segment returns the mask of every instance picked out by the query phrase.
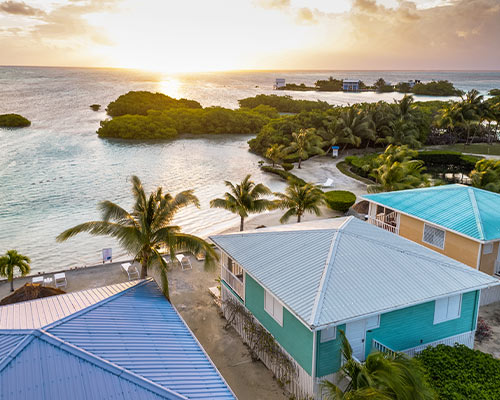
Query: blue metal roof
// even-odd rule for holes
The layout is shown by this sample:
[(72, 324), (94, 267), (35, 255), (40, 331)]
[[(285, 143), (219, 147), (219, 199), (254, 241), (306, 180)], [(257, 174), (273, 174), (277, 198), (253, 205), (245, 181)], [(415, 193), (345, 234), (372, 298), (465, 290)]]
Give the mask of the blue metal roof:
[(455, 184), (432, 187), (364, 195), (365, 199), (443, 227), (450, 230), (481, 241), (487, 241), (500, 239), (500, 194), (464, 185)]
[(216, 236), (210, 238), (263, 286), (271, 292), (310, 329), (328, 325), (337, 325), (353, 319), (427, 302), (443, 296), (471, 291), (500, 284), (496, 279), (416, 243), (353, 217), (313, 221)]
[(42, 398), (47, 399), (132, 399), (136, 400), (163, 399), (235, 399), (234, 395), (199, 343), (175, 309), (165, 298), (154, 281), (147, 280), (40, 329), (30, 331), (0, 330), (0, 399)]

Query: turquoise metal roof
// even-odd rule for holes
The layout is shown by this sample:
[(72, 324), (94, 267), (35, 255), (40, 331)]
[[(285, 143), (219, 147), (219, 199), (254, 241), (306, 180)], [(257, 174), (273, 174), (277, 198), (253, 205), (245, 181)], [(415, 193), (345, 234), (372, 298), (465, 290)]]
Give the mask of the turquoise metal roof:
[(164, 297), (154, 281), (146, 280), (101, 301), (40, 329), (30, 330), (0, 330), (0, 399), (106, 399), (152, 400), (157, 399), (235, 399), (234, 395), (199, 343), (175, 309)]
[(464, 185), (456, 184), (374, 194), (362, 196), (365, 199), (421, 219), (472, 238), (483, 241), (500, 240), (500, 194)]
[(416, 243), (353, 217), (347, 217), (306, 222), (210, 237), (214, 242), (265, 288), (271, 292), (310, 329), (328, 325), (336, 325), (350, 320), (427, 302), (443, 296), (467, 292), (496, 285), (500, 282), (496, 279)]

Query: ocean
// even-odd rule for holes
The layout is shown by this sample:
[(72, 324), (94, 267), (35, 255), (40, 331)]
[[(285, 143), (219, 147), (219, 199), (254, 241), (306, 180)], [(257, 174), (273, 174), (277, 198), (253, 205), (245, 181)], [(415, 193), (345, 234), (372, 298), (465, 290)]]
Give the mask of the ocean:
[[(204, 106), (238, 107), (238, 99), (264, 93), (288, 94), (297, 99), (320, 99), (336, 105), (383, 100), (391, 102), (400, 94), (291, 92), (273, 91), (272, 87), (276, 78), (285, 78), (287, 82), (312, 84), (317, 80), (329, 77), (359, 79), (369, 84), (382, 77), (391, 83), (419, 78), (423, 81), (447, 79), (463, 90), (477, 89), (485, 95), (489, 89), (500, 88), (500, 72), (392, 71), (294, 71), (230, 72), (187, 74), (164, 74), (125, 70), (105, 69), (23, 67), (0, 67), (0, 113), (19, 113), (32, 121), (31, 127), (16, 130), (0, 129), (0, 255), (9, 249), (15, 249), (32, 258), (32, 272), (46, 272), (98, 263), (101, 259), (101, 249), (111, 247), (115, 259), (126, 256), (113, 239), (82, 234), (63, 243), (56, 243), (55, 238), (62, 231), (79, 223), (100, 218), (96, 206), (100, 200), (111, 200), (128, 208), (132, 203), (129, 180), (132, 175), (139, 175), (147, 191), (160, 185), (172, 193), (193, 188), (201, 203), (200, 209), (191, 207), (180, 212), (175, 221), (186, 232), (204, 236), (237, 224), (238, 218), (223, 210), (209, 209), (209, 201), (225, 192), (224, 180), (238, 182), (249, 172), (255, 181), (263, 182), (273, 190), (283, 190), (283, 182), (261, 172), (257, 162), (262, 158), (249, 152), (247, 142), (253, 135), (231, 135), (186, 137), (172, 141), (138, 142), (99, 139), (95, 133), (101, 120), (107, 118), (104, 109), (109, 102), (130, 90), (158, 91), (174, 97), (183, 97), (197, 100)], [(88, 107), (95, 103), (103, 105), (100, 112), (94, 112)], [(437, 99), (420, 96), (416, 100)]]

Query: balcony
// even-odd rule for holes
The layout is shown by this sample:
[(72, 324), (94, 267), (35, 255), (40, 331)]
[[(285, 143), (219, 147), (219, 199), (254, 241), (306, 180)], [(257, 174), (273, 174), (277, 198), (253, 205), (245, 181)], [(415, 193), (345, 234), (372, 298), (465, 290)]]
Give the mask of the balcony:
[(368, 217), (368, 222), (371, 224), (396, 234), (399, 234), (398, 214), (393, 211), (388, 213), (382, 213), (376, 214), (375, 218), (370, 215)]
[[(243, 271), (240, 266), (233, 265), (232, 267), (233, 271), (237, 272), (237, 274), (233, 273), (226, 265), (222, 264), (221, 267), (221, 278), (243, 301), (245, 298), (245, 289), (244, 282)], [(238, 266), (240, 268), (234, 268)]]

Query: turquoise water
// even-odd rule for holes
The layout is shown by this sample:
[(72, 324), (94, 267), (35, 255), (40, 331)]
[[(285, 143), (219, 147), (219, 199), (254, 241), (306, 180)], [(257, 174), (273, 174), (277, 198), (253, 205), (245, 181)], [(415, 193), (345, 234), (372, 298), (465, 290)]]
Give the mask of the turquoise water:
[[(281, 190), (284, 183), (258, 171), (259, 157), (248, 152), (247, 140), (253, 136), (218, 136), (185, 138), (169, 142), (141, 143), (99, 139), (95, 133), (100, 121), (106, 117), (105, 111), (93, 112), (88, 105), (95, 103), (105, 106), (119, 95), (131, 90), (155, 90), (177, 97), (186, 97), (200, 101), (204, 106), (217, 105), (236, 108), (238, 99), (262, 93), (273, 93), (272, 86), (276, 77), (284, 77), (289, 81), (310, 83), (333, 74), (329, 72), (243, 72), (169, 76), (132, 71), (89, 69), (0, 67), (0, 113), (16, 112), (32, 120), (32, 127), (19, 130), (0, 129), (0, 254), (13, 247), (32, 258), (34, 271), (51, 271), (74, 266), (88, 265), (99, 261), (101, 248), (112, 247), (115, 256), (123, 253), (112, 239), (80, 235), (63, 244), (55, 243), (55, 237), (62, 231), (76, 224), (98, 218), (96, 204), (104, 198), (128, 207), (131, 203), (129, 178), (134, 174), (140, 176), (147, 190), (160, 185), (172, 192), (192, 188), (201, 201), (201, 209), (191, 208), (181, 212), (175, 222), (187, 232), (205, 235), (237, 223), (238, 219), (223, 210), (215, 210), (208, 207), (209, 200), (225, 192), (223, 180), (238, 181), (250, 172), (256, 181), (264, 182), (274, 190)], [(381, 76), (390, 81), (414, 79), (449, 79), (462, 89), (477, 88), (484, 92), (493, 87), (500, 87), (500, 73), (374, 72), (338, 72), (333, 76), (363, 79), (367, 84)], [(377, 95), (373, 93), (351, 94), (338, 93), (292, 92), (293, 97), (325, 100), (335, 104), (383, 100), (392, 101), (394, 94)]]

